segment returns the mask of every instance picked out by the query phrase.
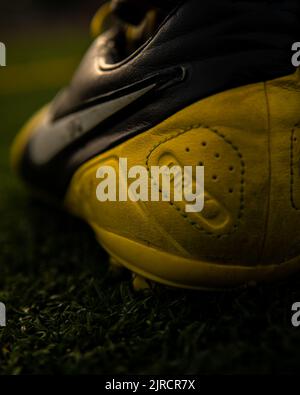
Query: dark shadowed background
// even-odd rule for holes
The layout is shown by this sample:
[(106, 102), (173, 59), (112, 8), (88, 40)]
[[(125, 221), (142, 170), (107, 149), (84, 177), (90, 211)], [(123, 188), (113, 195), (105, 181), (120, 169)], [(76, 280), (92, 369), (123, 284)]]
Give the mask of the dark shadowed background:
[(74, 25), (75, 22), (83, 25), (103, 1), (91, 0), (87, 1), (73, 0), (66, 0), (62, 1), (54, 0), (21, 0), (15, 1), (1, 0), (0, 8), (1, 12), (0, 17), (0, 21), (1, 31), (6, 30), (17, 32), (18, 29), (30, 29), (40, 27), (46, 27), (51, 28), (51, 24), (67, 24)]

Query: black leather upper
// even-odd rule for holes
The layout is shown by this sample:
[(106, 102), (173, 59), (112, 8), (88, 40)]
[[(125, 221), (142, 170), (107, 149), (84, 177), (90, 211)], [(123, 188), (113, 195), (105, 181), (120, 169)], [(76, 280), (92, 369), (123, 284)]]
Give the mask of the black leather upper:
[[(213, 0), (208, 1), (188, 0), (169, 15), (152, 39), (130, 57), (117, 64), (111, 64), (112, 52), (118, 50), (117, 45), (118, 38), (117, 33), (113, 30), (102, 36), (94, 43), (78, 70), (69, 87), (55, 104), (55, 118), (60, 117), (75, 108), (84, 101), (101, 94), (113, 91), (142, 79), (146, 76), (169, 67), (187, 64), (196, 69), (198, 64), (219, 62), (218, 68), (213, 70), (214, 74), (222, 74), (224, 68), (230, 68), (234, 70), (232, 78), (227, 82), (227, 88), (237, 85), (267, 78), (272, 78), (291, 70), (291, 44), (298, 39), (300, 5), (298, 1), (282, 1), (272, 2)], [(253, 57), (252, 63), (244, 62), (242, 67), (236, 67), (236, 55), (246, 58)], [(194, 86), (199, 98), (203, 97), (200, 86)], [(213, 87), (215, 83), (213, 78), (208, 81)]]
[[(119, 31), (114, 29), (99, 37), (88, 52), (68, 88), (59, 95), (52, 105), (53, 122), (79, 109), (93, 99), (108, 94), (162, 72), (170, 69), (170, 83), (165, 89), (161, 89), (105, 122), (60, 154), (48, 164), (38, 168), (31, 163), (29, 154), (24, 154), (23, 167), (23, 174), (26, 179), (62, 197), (70, 179), (78, 167), (84, 162), (125, 139), (152, 127), (184, 107), (198, 100), (219, 92), (239, 86), (261, 81), (273, 79), (293, 72), (291, 61), (291, 46), (294, 41), (298, 41), (300, 6), (298, 1), (215, 1), (187, 0), (179, 3), (175, 1), (173, 8), (152, 38), (128, 58), (113, 64), (118, 46), (123, 44)], [(177, 79), (173, 84), (171, 76), (178, 69), (185, 69), (185, 78), (180, 83)], [(47, 183), (42, 184), (47, 174)]]

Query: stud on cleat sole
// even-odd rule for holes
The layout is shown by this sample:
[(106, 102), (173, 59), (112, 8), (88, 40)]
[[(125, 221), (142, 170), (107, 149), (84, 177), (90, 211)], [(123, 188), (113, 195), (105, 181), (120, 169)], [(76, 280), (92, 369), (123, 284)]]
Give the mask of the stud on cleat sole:
[(132, 280), (134, 290), (137, 291), (143, 291), (153, 289), (152, 282), (139, 275), (133, 273), (133, 282)]

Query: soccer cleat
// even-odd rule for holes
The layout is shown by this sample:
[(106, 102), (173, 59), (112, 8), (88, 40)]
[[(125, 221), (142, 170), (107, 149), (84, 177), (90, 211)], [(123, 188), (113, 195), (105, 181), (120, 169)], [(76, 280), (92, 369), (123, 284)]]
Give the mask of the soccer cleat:
[[(171, 286), (195, 289), (216, 289), (279, 279), (300, 269), (300, 74), (291, 64), (291, 46), (297, 39), (299, 20), (299, 1), (198, 1), (115, 0), (101, 8), (92, 22), (93, 35), (97, 37), (68, 87), (61, 93), (29, 123), (17, 138), (12, 151), (12, 163), (24, 180), (35, 188), (63, 203), (68, 210), (88, 222), (95, 232), (97, 239), (118, 264), (132, 271), (137, 276), (136, 285), (142, 289), (149, 280)], [(187, 200), (176, 201), (173, 193), (169, 200), (149, 201), (121, 200), (100, 202), (96, 192), (99, 185), (99, 168), (108, 167), (124, 182), (124, 176), (119, 166), (121, 159), (126, 159), (128, 167), (141, 166), (148, 172), (155, 166), (177, 168), (205, 166), (204, 209), (194, 212), (186, 210)]]

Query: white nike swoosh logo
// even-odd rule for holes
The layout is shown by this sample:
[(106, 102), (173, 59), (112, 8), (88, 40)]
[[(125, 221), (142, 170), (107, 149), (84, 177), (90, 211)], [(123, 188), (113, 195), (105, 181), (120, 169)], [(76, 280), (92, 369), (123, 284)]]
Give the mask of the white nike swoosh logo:
[(29, 147), (30, 153), (30, 157), (33, 163), (37, 165), (43, 165), (53, 158), (66, 147), (80, 138), (105, 120), (141, 97), (154, 88), (157, 84), (152, 85), (130, 94), (107, 102), (96, 105), (94, 107), (66, 116), (65, 118), (54, 123), (50, 123), (49, 120), (45, 120), (44, 124), (40, 125), (36, 131)]

